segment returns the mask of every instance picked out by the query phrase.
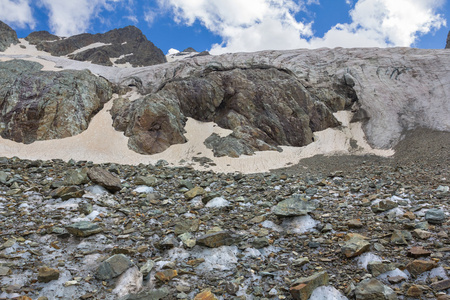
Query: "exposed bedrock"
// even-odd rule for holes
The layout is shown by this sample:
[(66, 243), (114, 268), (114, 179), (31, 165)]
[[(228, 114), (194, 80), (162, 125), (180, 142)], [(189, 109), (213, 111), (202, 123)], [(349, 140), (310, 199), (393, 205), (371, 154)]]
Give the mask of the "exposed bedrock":
[(18, 60), (0, 62), (0, 135), (4, 138), (27, 144), (39, 140), (45, 140), (69, 137), (80, 133), (87, 128), (91, 119), (112, 96), (111, 84), (105, 79), (95, 76), (89, 70), (80, 71), (68, 70), (57, 72), (41, 71), (42, 65), (34, 62)]
[(0, 52), (2, 52), (6, 50), (11, 44), (15, 44), (19, 43), (16, 32), (10, 27), (6, 24), (4, 22), (0, 21)]
[(224, 139), (214, 134), (206, 141), (206, 145), (212, 149), (217, 157), (226, 155), (234, 157), (244, 154), (252, 154), (256, 151), (273, 150), (280, 150), (279, 146), (303, 146), (313, 142), (313, 132), (341, 125), (334, 117), (332, 112), (350, 107), (356, 96), (345, 82), (336, 83), (332, 89), (324, 88), (306, 89), (293, 73), (287, 70), (270, 67), (253, 66), (247, 69), (236, 68), (232, 69), (208, 69), (189, 77), (168, 81), (157, 91), (140, 100), (126, 104), (121, 101), (116, 102), (112, 111), (115, 129), (123, 131), (130, 137), (129, 145), (134, 150), (141, 153), (151, 154), (159, 152), (171, 144), (180, 143), (184, 123), (171, 121), (189, 116), (197, 120), (217, 123), (220, 127), (232, 130), (232, 134)]
[[(139, 29), (133, 26), (128, 26), (124, 28), (115, 29), (102, 34), (93, 34), (85, 33), (69, 37), (65, 39), (60, 39), (46, 32), (31, 33), (26, 39), (32, 44), (36, 45), (37, 49), (49, 52), (55, 56), (62, 56), (69, 55), (69, 58), (81, 61), (88, 61), (98, 65), (113, 66), (111, 59), (114, 59), (116, 64), (121, 64), (130, 63), (133, 67), (154, 65), (166, 62), (165, 54), (151, 42), (146, 37)], [(71, 53), (95, 43), (103, 43), (103, 45), (72, 54)]]

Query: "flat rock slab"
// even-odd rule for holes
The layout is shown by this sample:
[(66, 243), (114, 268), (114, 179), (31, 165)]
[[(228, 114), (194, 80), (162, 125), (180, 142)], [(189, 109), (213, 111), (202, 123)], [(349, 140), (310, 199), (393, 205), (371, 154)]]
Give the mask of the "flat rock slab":
[(85, 237), (93, 235), (101, 232), (104, 230), (96, 223), (92, 223), (88, 221), (82, 221), (64, 227), (70, 233), (76, 236), (83, 237)]
[(444, 211), (441, 209), (431, 209), (427, 211), (425, 215), (425, 218), (429, 223), (434, 224), (440, 224), (444, 222), (446, 218)]
[(300, 216), (308, 214), (316, 209), (316, 204), (310, 201), (306, 201), (300, 198), (300, 196), (295, 196), (288, 199), (282, 201), (275, 206), (273, 210), (273, 213), (278, 216), (283, 217)]
[(76, 186), (63, 186), (53, 190), (49, 195), (53, 198), (60, 198), (63, 200), (67, 200), (73, 198), (79, 198), (83, 196), (85, 192), (83, 190)]
[(97, 279), (102, 280), (109, 280), (119, 276), (120, 275), (133, 265), (130, 259), (126, 256), (122, 254), (116, 254), (106, 260), (100, 264), (95, 275)]
[(439, 281), (431, 284), (431, 288), (436, 291), (438, 291), (450, 289), (450, 279), (446, 279), (446, 280)]
[(427, 250), (420, 246), (415, 246), (417, 247), (412, 247), (412, 248), (408, 250), (408, 256), (416, 258), (418, 257), (425, 256), (430, 256), (432, 252), (428, 250)]
[(201, 236), (197, 239), (197, 244), (200, 245), (212, 248), (214, 248), (222, 246), (229, 246), (239, 242), (239, 238), (233, 236), (230, 232), (224, 231), (220, 231), (214, 233), (208, 234)]
[(115, 192), (120, 191), (122, 187), (121, 183), (120, 178), (108, 171), (102, 168), (98, 167), (92, 167), (88, 172), (88, 177), (95, 183), (103, 187), (109, 191), (111, 192)]

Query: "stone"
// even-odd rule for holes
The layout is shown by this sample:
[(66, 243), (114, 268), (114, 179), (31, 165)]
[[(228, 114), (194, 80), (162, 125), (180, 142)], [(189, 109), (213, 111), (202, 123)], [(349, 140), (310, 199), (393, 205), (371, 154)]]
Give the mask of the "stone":
[(370, 243), (362, 239), (355, 237), (349, 240), (342, 246), (341, 251), (347, 258), (350, 258), (358, 256), (367, 251), (368, 251), (371, 245)]
[(158, 271), (155, 275), (155, 278), (158, 279), (158, 280), (166, 283), (171, 280), (177, 276), (178, 276), (177, 270), (173, 270), (169, 269), (170, 270), (166, 270), (159, 272)]
[(70, 233), (76, 236), (81, 237), (86, 237), (103, 232), (103, 229), (96, 223), (92, 223), (88, 221), (81, 221), (64, 227)]
[(393, 284), (397, 284), (401, 282), (407, 280), (405, 279), (408, 279), (403, 276), (390, 276), (392, 277), (388, 277), (388, 279), (389, 283)]
[(156, 186), (156, 185), (158, 182), (157, 178), (153, 176), (138, 176), (137, 178), (136, 176), (135, 183), (137, 185), (144, 185), (152, 187)]
[(429, 209), (425, 214), (425, 219), (431, 224), (440, 224), (444, 222), (446, 218), (444, 211), (441, 209)]
[(121, 190), (122, 186), (121, 182), (119, 177), (104, 169), (100, 167), (94, 167), (90, 169), (89, 169), (88, 173), (87, 173), (90, 179), (95, 183), (99, 185), (112, 192), (116, 192)]
[(170, 294), (170, 290), (166, 287), (161, 287), (161, 288), (148, 291), (143, 291), (137, 294), (130, 294), (120, 298), (117, 300), (150, 300), (148, 299), (155, 300), (160, 300), (167, 299), (167, 298)]
[(376, 204), (371, 206), (373, 212), (377, 213), (382, 212), (384, 212), (394, 208), (398, 207), (398, 203), (391, 200), (382, 200)]
[(29, 144), (35, 141), (66, 138), (76, 135), (87, 129), (92, 118), (112, 96), (112, 86), (106, 79), (96, 76), (87, 70), (81, 70), (41, 71), (43, 66), (36, 62), (20, 60), (0, 62), (0, 101), (1, 105), (0, 116), (0, 133), (1, 137), (20, 143)]
[(408, 256), (416, 258), (418, 257), (425, 256), (430, 256), (432, 252), (423, 248), (422, 246), (415, 246), (417, 247), (412, 247), (412, 248), (408, 250)]
[(195, 187), (185, 193), (184, 195), (187, 200), (190, 200), (198, 196), (204, 195), (205, 193), (204, 189), (202, 187), (198, 186)]
[(58, 280), (60, 274), (59, 270), (46, 267), (41, 267), (40, 269), (39, 267), (38, 280), (40, 282), (46, 283), (54, 280)]
[(0, 266), (0, 276), (5, 276), (10, 275), (11, 271), (12, 270), (8, 267), (2, 266)]
[(432, 235), (432, 233), (421, 229), (415, 229), (413, 232), (414, 236), (418, 237), (420, 239), (425, 239), (423, 240), (430, 238)]
[(209, 247), (212, 248), (216, 248), (222, 246), (229, 246), (235, 244), (239, 242), (239, 238), (232, 235), (230, 232), (226, 231), (218, 231), (220, 232), (216, 232), (208, 234), (203, 235), (197, 238), (197, 244), (203, 246)]
[(356, 300), (394, 300), (398, 299), (396, 293), (389, 287), (383, 284), (376, 279), (365, 279), (359, 283), (356, 287), (355, 292)]
[(416, 285), (412, 285), (407, 291), (406, 294), (406, 296), (410, 297), (419, 298), (421, 297), (423, 293), (421, 289)]
[(140, 268), (140, 271), (144, 277), (148, 275), (152, 270), (155, 264), (156, 263), (152, 260), (147, 260), (145, 264)]
[(440, 280), (442, 281), (435, 282), (431, 284), (431, 288), (436, 291), (440, 291), (450, 289), (450, 279), (446, 279), (444, 280)]
[(133, 266), (133, 264), (129, 258), (123, 254), (116, 254), (101, 263), (97, 269), (96, 274), (95, 272), (95, 277), (100, 280), (109, 280), (115, 278), (119, 276)]
[(203, 291), (195, 296), (194, 299), (195, 300), (217, 300), (217, 299), (213, 293), (209, 290), (205, 290), (207, 291)]
[(406, 245), (408, 244), (407, 240), (411, 240), (411, 235), (408, 231), (398, 230), (394, 230), (391, 237), (391, 243), (398, 245)]
[(363, 226), (363, 225), (360, 219), (352, 219), (347, 222), (347, 226), (350, 228), (362, 228)]
[(311, 201), (305, 201), (299, 196), (295, 196), (288, 199), (282, 201), (275, 206), (273, 210), (273, 213), (278, 216), (283, 217), (300, 216), (308, 214), (316, 209), (316, 204)]
[(397, 264), (391, 263), (377, 262), (371, 261), (373, 262), (369, 262), (367, 266), (368, 271), (374, 276), (372, 277), (377, 277), (382, 274), (387, 272), (395, 270), (398, 266)]
[(6, 24), (4, 22), (0, 21), (0, 52), (4, 52), (7, 48), (13, 44), (18, 44), (19, 42), (16, 32), (10, 27)]
[(308, 300), (311, 295), (316, 288), (320, 286), (328, 285), (329, 277), (327, 272), (320, 272), (315, 274), (308, 277), (305, 277), (295, 280), (290, 289), (290, 293), (294, 300)]
[(120, 297), (126, 296), (127, 294), (131, 294), (139, 292), (142, 288), (143, 284), (143, 275), (136, 266), (130, 268), (120, 275), (117, 279), (113, 293)]
[(53, 198), (60, 198), (63, 200), (67, 200), (73, 198), (79, 198), (83, 196), (85, 192), (85, 191), (76, 186), (63, 186), (53, 190), (49, 195)]
[(177, 222), (174, 229), (174, 233), (177, 235), (180, 235), (189, 232), (194, 232), (198, 231), (200, 223), (200, 220), (198, 219), (185, 219)]
[(69, 170), (66, 174), (64, 181), (64, 185), (69, 185), (67, 186), (74, 185), (79, 185), (88, 183), (89, 181), (87, 174), (88, 169), (85, 168), (81, 169)]
[(427, 271), (429, 271), (436, 267), (437, 267), (437, 263), (434, 261), (414, 260), (407, 265), (406, 268), (411, 275), (413, 276), (417, 276)]

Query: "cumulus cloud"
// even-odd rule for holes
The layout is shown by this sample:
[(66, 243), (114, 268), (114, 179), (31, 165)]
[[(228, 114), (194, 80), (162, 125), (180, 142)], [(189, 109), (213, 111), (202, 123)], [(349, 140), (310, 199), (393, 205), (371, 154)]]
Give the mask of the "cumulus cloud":
[(167, 55), (171, 55), (179, 53), (180, 51), (176, 49), (172, 48), (170, 50), (169, 48)]
[(101, 10), (114, 10), (114, 3), (121, 2), (121, 0), (79, 0), (75, 1), (71, 0), (40, 0), (40, 4), (49, 10), (49, 24), (51, 31), (60, 36), (69, 36), (85, 32), (89, 28), (92, 18), (96, 17)]
[(0, 19), (6, 23), (11, 26), (16, 26), (20, 28), (28, 27), (34, 29), (36, 25), (36, 22), (32, 15), (32, 10), (30, 6), (30, 0), (0, 0)]
[(245, 0), (159, 0), (162, 6), (171, 8), (176, 22), (187, 25), (192, 25), (198, 21), (209, 30), (222, 37), (222, 43), (213, 45), (210, 51), (214, 54), (219, 54), (227, 52), (251, 51), (271, 49), (284, 49), (330, 47), (364, 47), (409, 46), (413, 45), (421, 34), (425, 34), (438, 29), (446, 24), (445, 18), (436, 12), (443, 4), (445, 0), (346, 0), (347, 4), (352, 8), (349, 13), (351, 19), (351, 23), (337, 24), (328, 30), (323, 37), (317, 37), (313, 35), (312, 22), (299, 21), (299, 17), (304, 10), (308, 9), (308, 5), (318, 4), (318, 0)]

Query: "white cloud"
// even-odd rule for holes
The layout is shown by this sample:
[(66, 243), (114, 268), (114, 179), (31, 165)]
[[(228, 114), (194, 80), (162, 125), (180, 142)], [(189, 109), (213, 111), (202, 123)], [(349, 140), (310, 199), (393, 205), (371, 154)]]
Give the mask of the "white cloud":
[(445, 0), (346, 0), (347, 4), (352, 8), (349, 13), (352, 21), (347, 24), (336, 24), (322, 37), (313, 36), (312, 23), (298, 21), (298, 17), (303, 10), (307, 9), (307, 5), (318, 4), (318, 0), (226, 0), (159, 0), (161, 6), (172, 8), (175, 21), (182, 24), (191, 25), (198, 21), (209, 30), (222, 37), (222, 43), (213, 45), (210, 53), (217, 54), (228, 52), (251, 51), (271, 49), (313, 48), (324, 47), (363, 47), (410, 46), (414, 44), (420, 35), (438, 29), (446, 24), (445, 19), (436, 12), (444, 4)]
[(49, 24), (51, 31), (60, 36), (69, 36), (85, 32), (89, 28), (92, 18), (97, 16), (100, 11), (104, 9), (109, 10), (113, 10), (114, 8), (113, 4), (122, 0), (79, 0), (75, 1), (71, 0), (40, 0), (40, 4), (47, 8), (49, 11)]
[(30, 0), (0, 0), (0, 20), (1, 20), (11, 26), (16, 26), (20, 28), (28, 27), (34, 29), (36, 25), (36, 22), (32, 15), (32, 11), (30, 5)]

